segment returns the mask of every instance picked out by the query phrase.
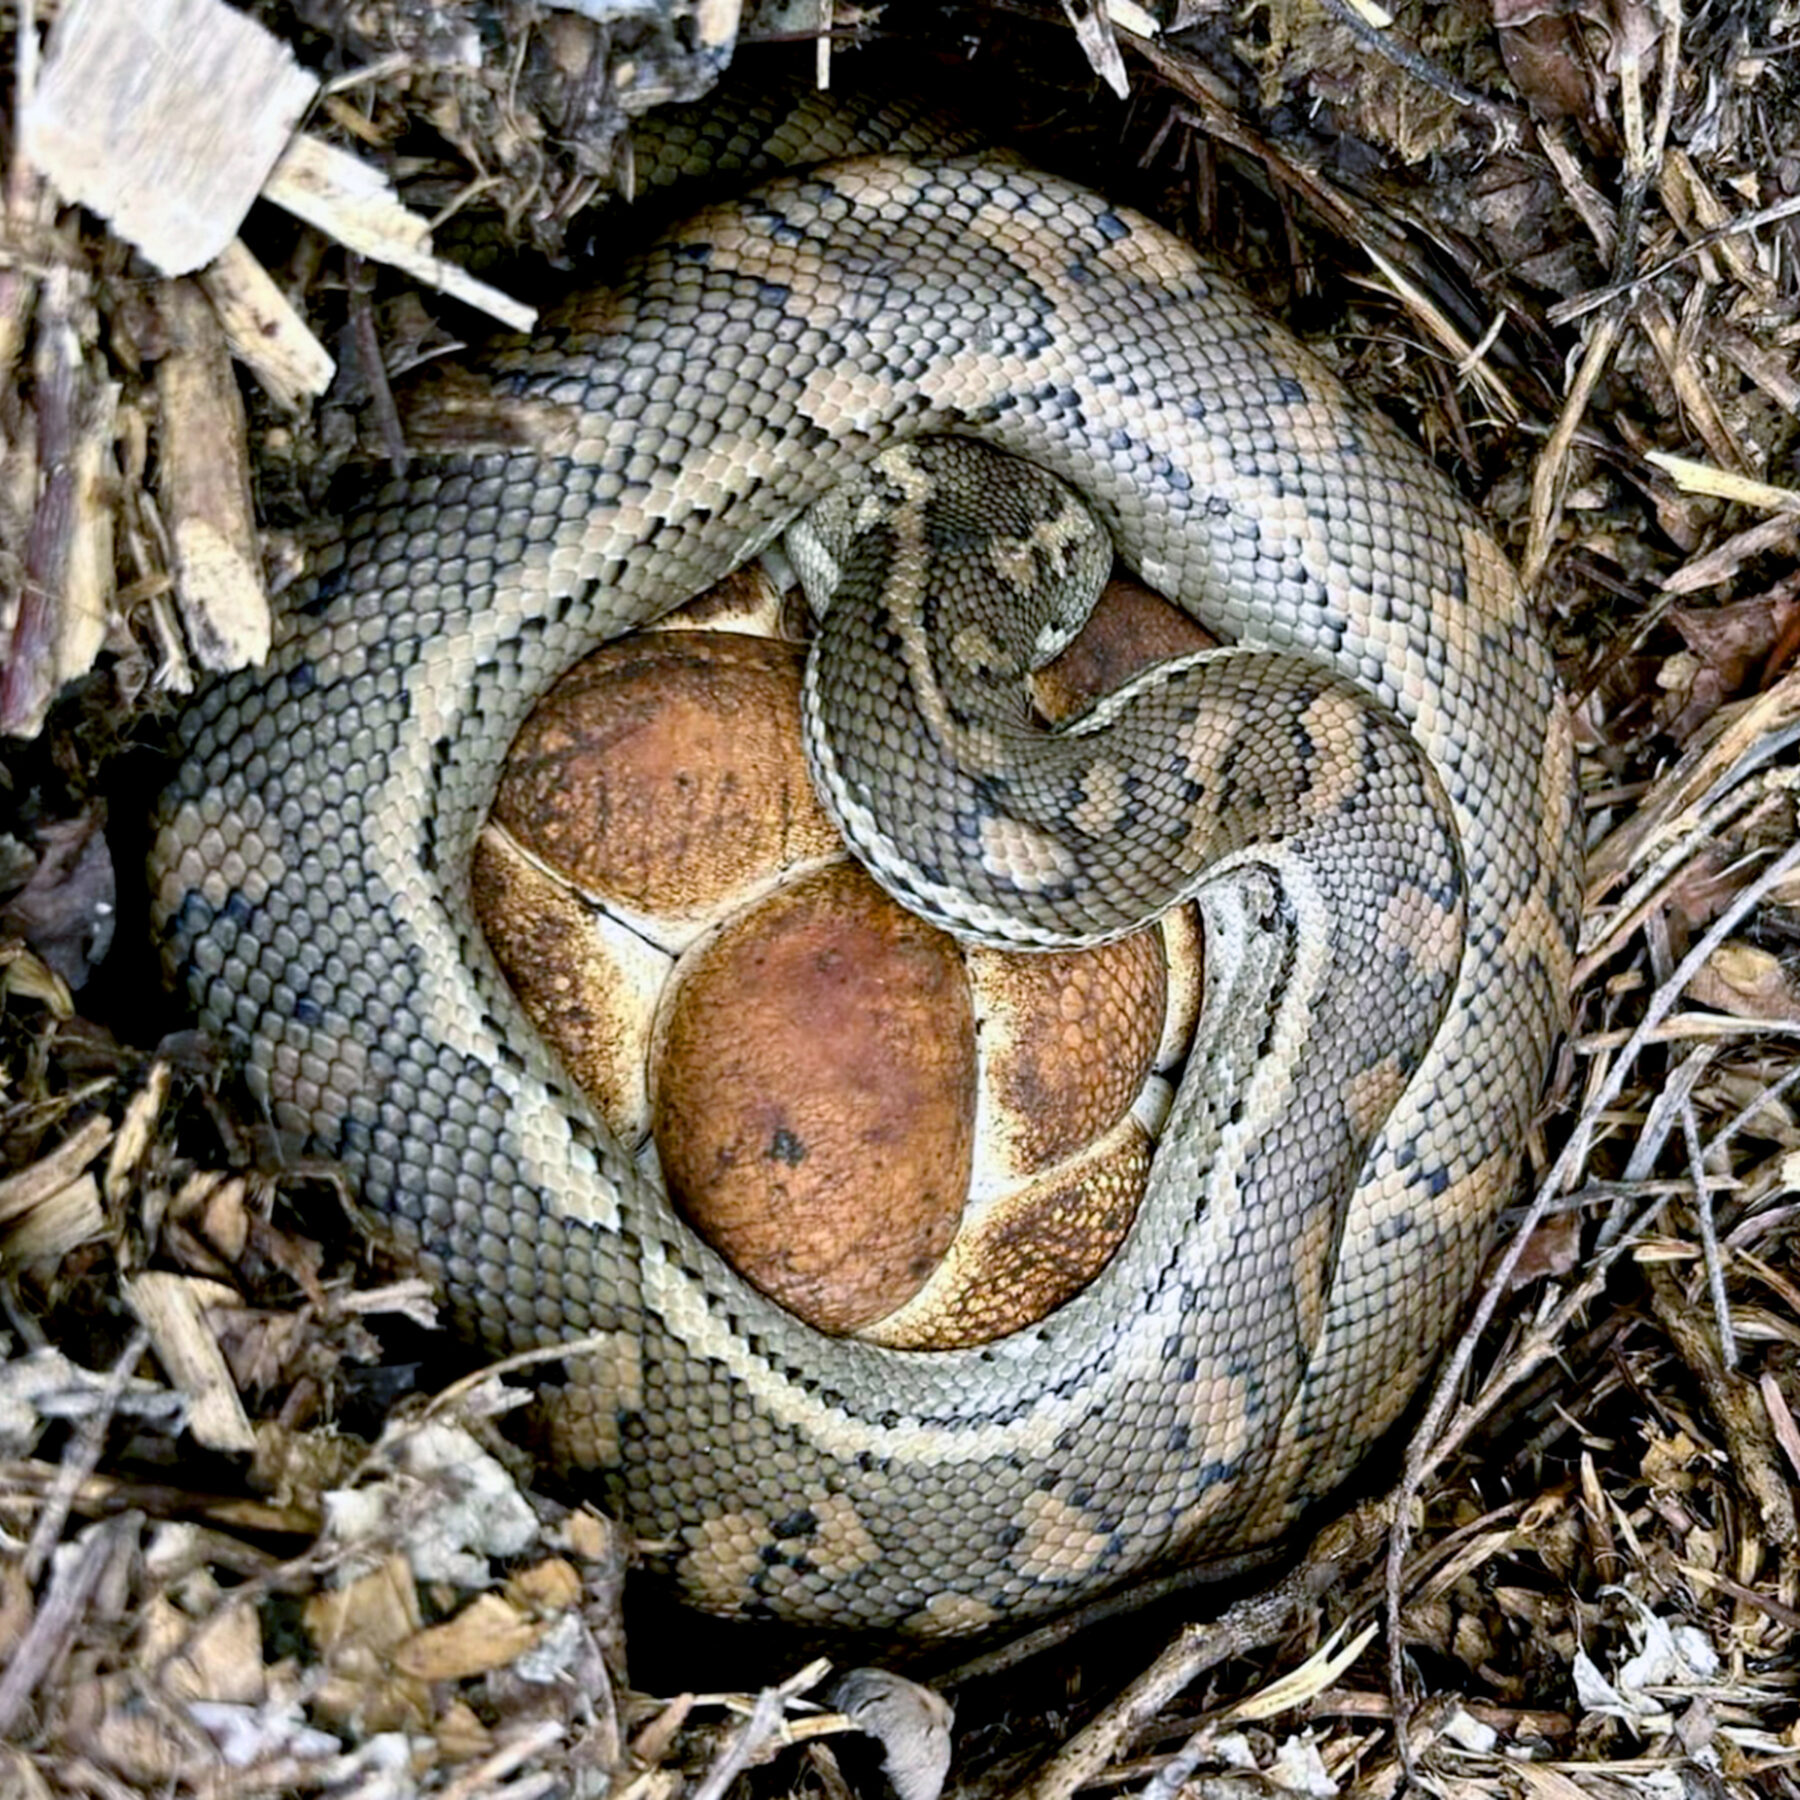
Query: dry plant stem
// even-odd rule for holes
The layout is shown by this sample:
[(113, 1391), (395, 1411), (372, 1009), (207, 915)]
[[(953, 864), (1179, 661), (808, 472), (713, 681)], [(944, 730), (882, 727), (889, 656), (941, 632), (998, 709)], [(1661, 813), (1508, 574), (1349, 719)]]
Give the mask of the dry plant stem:
[[(526, 1761), (550, 1750), (564, 1736), (562, 1723), (554, 1719), (544, 1719), (502, 1745), (459, 1777), (439, 1790), (438, 1800), (473, 1800)], [(531, 1792), (545, 1791), (546, 1784), (555, 1785), (556, 1777), (547, 1771), (532, 1779)], [(526, 1790), (515, 1788), (507, 1791), (515, 1800)]]
[(720, 1800), (740, 1773), (757, 1760), (780, 1726), (783, 1710), (782, 1689), (765, 1687), (758, 1695), (751, 1714), (723, 1748), (704, 1778), (693, 1790), (691, 1800)]
[(1660, 170), (1672, 116), (1679, 66), (1681, 19), (1679, 0), (1655, 0), (1654, 8), (1661, 20), (1657, 107), (1649, 138), (1644, 137), (1642, 106), (1642, 64), (1628, 30), (1619, 37), (1625, 48), (1619, 71), (1621, 108), (1626, 142), (1626, 181), (1620, 209), (1619, 248), (1614, 272), (1622, 278), (1634, 262), (1645, 200)]
[(48, 272), (38, 304), (39, 351), (35, 402), (40, 489), (26, 540), (21, 587), (9, 653), (0, 677), (0, 734), (24, 734), (36, 729), (54, 684), (59, 611), (66, 592), (78, 518), (76, 420), (81, 352), (72, 319), (74, 273), (60, 264)]
[(137, 1329), (110, 1370), (105, 1385), (95, 1394), (95, 1405), (60, 1460), (55, 1481), (47, 1496), (24, 1557), (25, 1580), (35, 1583), (48, 1563), (52, 1550), (61, 1537), (81, 1485), (93, 1475), (103, 1449), (107, 1431), (132, 1370), (148, 1349), (148, 1334)]
[[(1147, 165), (1175, 122), (1183, 123), (1205, 139), (1225, 143), (1260, 162), (1277, 185), (1294, 191), (1337, 234), (1360, 245), (1392, 288), (1427, 316), (1427, 326), (1451, 346), (1461, 374), (1471, 374), (1508, 418), (1517, 418), (1517, 404), (1483, 359), (1505, 318), (1500, 314), (1479, 345), (1471, 347), (1457, 334), (1433, 323), (1432, 315), (1442, 318), (1428, 298), (1429, 283), (1416, 273), (1418, 260), (1410, 239), (1380, 213), (1355, 203), (1314, 170), (1246, 127), (1230, 96), (1217, 91), (1216, 80), (1204, 65), (1161, 43), (1132, 39), (1133, 49), (1168, 85), (1192, 103), (1192, 107), (1173, 107), (1142, 161)], [(1305, 258), (1296, 253), (1292, 261), (1304, 272)]]
[[(226, 1542), (225, 1534), (248, 1533), (314, 1538), (324, 1525), (322, 1513), (297, 1504), (286, 1507), (166, 1484), (128, 1481), (94, 1473), (80, 1481), (68, 1505), (69, 1513), (85, 1518), (101, 1518), (131, 1509), (153, 1520), (179, 1520), (215, 1529)], [(49, 1496), (59, 1487), (62, 1465), (33, 1461), (0, 1461), (0, 1493)], [(238, 1559), (229, 1565), (240, 1571), (272, 1569), (276, 1559), (239, 1541)], [(215, 1555), (226, 1556), (223, 1547)]]
[[(1133, 39), (1132, 48), (1158, 76), (1191, 102), (1193, 110), (1176, 109), (1181, 122), (1244, 153), (1264, 166), (1272, 180), (1299, 193), (1337, 233), (1353, 239), (1375, 236), (1374, 221), (1306, 166), (1284, 153), (1280, 147), (1249, 129), (1236, 112), (1233, 97), (1218, 90), (1216, 78), (1201, 62), (1165, 44)], [(1398, 233), (1386, 233), (1391, 254), (1405, 254), (1406, 245)]]
[[(1665, 154), (1658, 187), (1667, 211), (1684, 237), (1700, 230), (1716, 230), (1729, 222), (1730, 215), (1705, 171), (1686, 150), (1678, 146)], [(1726, 278), (1744, 288), (1765, 305), (1775, 300), (1776, 292), (1774, 281), (1759, 270), (1754, 255), (1735, 238), (1727, 238), (1720, 246), (1718, 261)]]
[(1800, 1612), (1768, 1592), (1749, 1587), (1717, 1571), (1709, 1571), (1690, 1566), (1683, 1571), (1684, 1575), (1702, 1589), (1715, 1591), (1776, 1622), (1789, 1632), (1800, 1631)]
[(1700, 1329), (1670, 1267), (1655, 1264), (1648, 1271), (1652, 1308), (1684, 1363), (1698, 1381), (1709, 1410), (1725, 1440), (1727, 1454), (1738, 1478), (1755, 1503), (1762, 1534), (1785, 1552), (1800, 1542), (1793, 1492), (1783, 1473), (1780, 1449), (1756, 1385), (1724, 1367), (1716, 1344)]
[[(1521, 408), (1505, 385), (1486, 364), (1483, 350), (1470, 343), (1426, 292), (1375, 246), (1367, 243), (1363, 249), (1406, 308), (1453, 362), (1459, 375), (1474, 380), (1481, 395), (1503, 422), (1516, 424), (1521, 414)], [(1476, 461), (1454, 401), (1454, 389), (1448, 389), (1444, 406), (1469, 463)], [(1488, 346), (1498, 334), (1506, 315), (1498, 314), (1481, 342)]]
[(50, 1584), (22, 1640), (14, 1648), (4, 1674), (0, 1674), (0, 1741), (13, 1734), (34, 1692), (62, 1663), (101, 1579), (120, 1544), (137, 1531), (137, 1523), (131, 1514), (90, 1527), (78, 1546), (70, 1545), (70, 1555), (53, 1569)]
[(1690, 242), (1641, 273), (1588, 292), (1549, 308), (1545, 316), (1548, 323), (1556, 326), (1571, 323), (1618, 300), (1630, 298), (1677, 267), (1738, 236), (1780, 222), (1800, 212), (1800, 195), (1792, 195), (1693, 238)]
[(1397, 1495), (1404, 1506), (1416, 1498), (1419, 1483), (1443, 1455), (1436, 1441), (1466, 1371), (1476, 1341), (1489, 1324), (1531, 1233), (1586, 1159), (1590, 1133), (1600, 1114), (1617, 1099), (1639, 1053), (1674, 1006), (1690, 979), (1744, 917), (1800, 864), (1800, 842), (1785, 850), (1754, 883), (1742, 891), (1651, 997), (1645, 1013), (1586, 1106), (1570, 1140), (1543, 1182), (1482, 1294), (1476, 1313), (1441, 1375), (1409, 1451), (1407, 1474)]
[[(413, 1430), (440, 1416), (490, 1381), (548, 1362), (606, 1352), (613, 1347), (613, 1334), (596, 1333), (516, 1353), (485, 1365), (460, 1378), (430, 1397), (416, 1419), (408, 1423)], [(378, 1466), (373, 1453), (362, 1469)]]
[(1752, 460), (1735, 438), (1711, 390), (1693, 360), (1684, 350), (1683, 334), (1670, 308), (1659, 292), (1645, 291), (1633, 302), (1632, 317), (1665, 370), (1682, 416), (1689, 421), (1720, 469), (1746, 476), (1752, 472)]
[[(1627, 138), (1626, 177), (1613, 253), (1615, 287), (1627, 284), (1635, 260), (1644, 200), (1659, 170), (1672, 116), (1680, 45), (1680, 15), (1677, 0), (1661, 0), (1662, 25), (1658, 104), (1649, 141), (1643, 134), (1640, 69), (1634, 57), (1620, 71), (1621, 99)], [(1615, 349), (1625, 314), (1617, 303), (1595, 325), (1569, 396), (1534, 470), (1527, 546), (1521, 573), (1526, 588), (1534, 588), (1546, 566), (1561, 513), (1561, 498), (1568, 450), (1600, 376)]]
[[(1669, 1135), (1690, 1100), (1694, 1088), (1717, 1055), (1719, 1045), (1701, 1045), (1677, 1062), (1652, 1104), (1621, 1175), (1626, 1193), (1641, 1192)], [(1618, 1206), (1602, 1223), (1594, 1241), (1597, 1253), (1632, 1235), (1637, 1225), (1625, 1226), (1623, 1208)]]
[[(1618, 1231), (1609, 1249), (1595, 1257), (1586, 1274), (1524, 1338), (1513, 1350), (1504, 1366), (1494, 1373), (1474, 1398), (1462, 1405), (1435, 1436), (1420, 1482), (1461, 1446), (1478, 1424), (1491, 1415), (1504, 1397), (1527, 1383), (1538, 1369), (1564, 1349), (1563, 1335), (1572, 1320), (1598, 1296), (1619, 1257), (1642, 1240), (1653, 1227), (1667, 1200), (1668, 1193), (1655, 1193), (1648, 1203)], [(1393, 1517), (1400, 1518), (1400, 1507), (1412, 1501), (1404, 1486), (1396, 1489), (1389, 1504)], [(1599, 1184), (1582, 1192), (1591, 1196), (1625, 1198), (1612, 1192), (1614, 1184)], [(1530, 1234), (1522, 1227), (1514, 1242), (1521, 1242)]]
[(1584, 983), (1649, 916), (1662, 890), (1695, 849), (1719, 838), (1770, 790), (1793, 790), (1796, 771), (1775, 761), (1800, 732), (1800, 672), (1794, 672), (1745, 703), (1721, 711), (1670, 772), (1665, 773), (1632, 818), (1613, 831), (1589, 861), (1584, 909), (1591, 916), (1618, 883), (1628, 884), (1598, 937), (1583, 948), (1572, 977), (1577, 988)]
[(1708, 1142), (1706, 1149), (1718, 1157), (1748, 1124), (1766, 1109), (1774, 1106), (1800, 1078), (1800, 1065), (1796, 1065), (1735, 1114)]
[[(80, 1550), (52, 1573), (50, 1588), (22, 1642), (17, 1645), (0, 1680), (0, 1740), (12, 1731), (36, 1687), (60, 1660), (102, 1574), (124, 1534), (137, 1529), (129, 1516), (91, 1528)], [(34, 1585), (51, 1562), (82, 1483), (92, 1476), (105, 1444), (107, 1431), (131, 1371), (147, 1349), (147, 1335), (137, 1330), (115, 1362), (93, 1408), (67, 1449), (34, 1527), (21, 1565), (26, 1584)]]
[(1107, 1708), (1072, 1738), (1023, 1791), (1024, 1800), (1065, 1800), (1100, 1774), (1117, 1752), (1195, 1678), (1230, 1658), (1267, 1645), (1289, 1629), (1294, 1619), (1329, 1589), (1342, 1584), (1345, 1569), (1373, 1555), (1389, 1517), (1385, 1503), (1373, 1502), (1322, 1530), (1301, 1567), (1272, 1588), (1236, 1603), (1211, 1623), (1182, 1626), (1158, 1657)]
[[(1576, 961), (1572, 986), (1577, 992), (1652, 917), (1668, 886), (1697, 853), (1724, 840), (1728, 832), (1757, 808), (1773, 783), (1751, 779), (1694, 818), (1661, 809), (1654, 794), (1639, 814), (1656, 811), (1664, 842), (1656, 844), (1656, 832), (1637, 832), (1635, 823), (1624, 828), (1640, 847), (1629, 889), (1623, 894), (1597, 937)], [(1591, 870), (1587, 901), (1597, 911), (1611, 879), (1605, 869)], [(1785, 784), (1793, 787), (1791, 773)]]
[(1534, 466), (1527, 544), (1520, 575), (1527, 590), (1534, 587), (1543, 574), (1561, 515), (1562, 486), (1568, 452), (1600, 378), (1616, 347), (1624, 319), (1617, 310), (1599, 318), (1588, 340), (1579, 369), (1549, 437)]
[(1583, 164), (1559, 132), (1546, 124), (1539, 124), (1536, 141), (1563, 190), (1566, 199), (1591, 234), (1600, 258), (1612, 266), (1617, 238), (1617, 216), (1615, 207), (1588, 178)]
[(1758, 878), (1738, 895), (1651, 997), (1643, 1017), (1586, 1106), (1566, 1146), (1541, 1184), (1481, 1295), (1474, 1314), (1439, 1377), (1425, 1413), (1409, 1445), (1404, 1473), (1395, 1493), (1386, 1569), (1386, 1613), (1390, 1685), (1397, 1709), (1404, 1708), (1406, 1692), (1401, 1618), (1404, 1573), (1414, 1511), (1426, 1477), (1453, 1445), (1445, 1428), (1478, 1342), (1491, 1321), (1534, 1230), (1586, 1161), (1593, 1125), (1617, 1097), (1655, 1027), (1670, 1013), (1690, 980), (1748, 913), (1800, 866), (1800, 844), (1791, 844)]
[(1367, 1765), (1361, 1768), (1352, 1792), (1356, 1800), (1387, 1800), (1404, 1790), (1413, 1777), (1418, 1758), (1433, 1747), (1453, 1718), (1463, 1709), (1457, 1696), (1447, 1695), (1430, 1699), (1413, 1708), (1387, 1754), (1373, 1756)]
[(1696, 1114), (1690, 1097), (1681, 1107), (1681, 1120), (1694, 1190), (1694, 1201), (1722, 1366), (1727, 1372), (1735, 1371), (1740, 1360), (1725, 1287), (1723, 1266), (1714, 1213), (1711, 1187), (1705, 1172)]

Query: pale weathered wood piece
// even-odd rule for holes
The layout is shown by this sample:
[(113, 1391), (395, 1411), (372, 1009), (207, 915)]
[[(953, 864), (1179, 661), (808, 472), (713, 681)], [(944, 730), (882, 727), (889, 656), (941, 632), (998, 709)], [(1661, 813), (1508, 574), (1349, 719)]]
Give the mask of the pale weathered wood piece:
[(185, 274), (213, 260), (236, 233), (317, 88), (316, 79), (297, 64), (289, 47), (221, 0), (68, 0), (54, 29), (42, 78), (24, 118), (26, 153), (66, 198), (90, 206), (166, 274)]
[(242, 401), (222, 329), (206, 297), (193, 282), (168, 283), (157, 296), (170, 348), (157, 366), (159, 453), (157, 490), (172, 548), (176, 591), (188, 640), (201, 667), (222, 672), (259, 662), (268, 654), (271, 620), (252, 505), (247, 430)]
[(324, 393), (335, 373), (334, 360), (270, 275), (236, 237), (197, 278), (217, 313), (233, 356), (248, 367), (271, 398), (288, 411), (299, 413), (307, 399)]
[(309, 134), (297, 134), (270, 174), (263, 195), (359, 253), (398, 268), (522, 332), (535, 324), (536, 312), (433, 254), (427, 222), (407, 209), (394, 194), (382, 171)]

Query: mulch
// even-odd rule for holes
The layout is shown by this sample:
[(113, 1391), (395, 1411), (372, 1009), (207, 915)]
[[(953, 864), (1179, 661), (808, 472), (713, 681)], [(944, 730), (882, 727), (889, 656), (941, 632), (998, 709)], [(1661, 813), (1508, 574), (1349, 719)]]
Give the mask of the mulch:
[[(831, 77), (915, 81), (982, 128), (1206, 243), (1474, 497), (1521, 568), (1552, 638), (1576, 726), (1589, 863), (1572, 1024), (1533, 1128), (1485, 1298), (1428, 1410), (1274, 1587), (1135, 1593), (1104, 1618), (904, 1669), (957, 1702), (950, 1795), (1257, 1794), (1659, 1795), (1800, 1794), (1800, 1583), (1796, 1583), (1800, 1300), (1800, 836), (1794, 819), (1800, 708), (1800, 26), (1788, 7), (1517, 0), (1454, 7), (1187, 3), (1179, 29), (1114, 33), (1091, 4), (838, 8)], [(548, 1488), (502, 1427), (524, 1390), (444, 1349), (429, 1287), (362, 1218), (330, 1167), (290, 1160), (159, 984), (140, 868), (177, 697), (201, 679), (184, 550), (210, 490), (163, 480), (182, 405), (235, 407), (258, 530), (224, 580), (255, 620), (330, 533), (329, 489), (347, 466), (404, 448), (384, 374), (476, 329), (430, 280), (259, 202), (241, 237), (284, 295), (304, 372), (309, 334), (338, 372), (316, 396), (270, 380), (182, 383), (182, 356), (212, 357), (222, 290), (169, 280), (91, 212), (59, 205), (22, 156), (18, 118), (43, 50), (29, 7), (8, 40), (0, 344), (0, 1004), (0, 1793), (32, 1795), (633, 1795), (879, 1791), (813, 1646), (686, 1621), (624, 1579), (633, 1546), (580, 1497)], [(588, 208), (618, 181), (636, 111), (699, 80), (674, 52), (572, 14), (374, 0), (351, 11), (271, 4), (257, 15), (326, 84), (307, 131), (382, 168), (406, 209), (445, 218), (435, 249), (505, 295), (552, 289), (607, 233)], [(752, 19), (740, 31), (738, 78), (775, 80), (815, 68), (814, 33)]]

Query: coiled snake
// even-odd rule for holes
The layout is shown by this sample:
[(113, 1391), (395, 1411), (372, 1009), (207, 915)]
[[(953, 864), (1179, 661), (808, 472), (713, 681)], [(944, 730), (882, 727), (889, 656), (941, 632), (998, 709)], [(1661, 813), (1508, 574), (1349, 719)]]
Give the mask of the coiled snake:
[[(488, 364), (514, 422), (512, 447), (462, 457), (393, 486), (347, 524), (340, 554), (292, 613), (270, 665), (205, 693), (184, 720), (185, 757), (159, 817), (152, 882), (170, 963), (280, 1124), (335, 1159), (439, 1268), (460, 1325), (497, 1350), (589, 1339), (545, 1389), (554, 1446), (642, 1531), (668, 1539), (684, 1591), (709, 1608), (943, 1635), (1070, 1603), (1178, 1550), (1199, 1554), (1265, 1540), (1339, 1482), (1417, 1388), (1462, 1307), (1505, 1195), (1564, 1001), (1576, 873), (1569, 745), (1547, 653), (1504, 557), (1431, 467), (1188, 246), (1062, 180), (976, 159), (843, 161), (701, 214)], [(1225, 871), (1201, 885), (1210, 985), (1193, 1066), (1136, 1227), (1096, 1284), (1041, 1324), (977, 1350), (900, 1353), (818, 1336), (750, 1289), (685, 1229), (539, 1048), (472, 921), (465, 870), (505, 747), (539, 690), (591, 641), (649, 621), (745, 560), (882, 449), (929, 433), (970, 436), (1042, 466), (1081, 492), (1141, 576), (1239, 646), (1181, 675), (1146, 777), (1096, 750), (1018, 824), (1004, 781), (984, 780), (949, 839), (993, 886), (981, 917), (1085, 881), (1113, 931), (1124, 864), (1221, 853)], [(882, 759), (851, 752), (836, 798), (854, 814)], [(883, 878), (932, 891), (954, 885), (936, 851)], [(1091, 881), (1065, 860), (1085, 838), (1115, 846)]]

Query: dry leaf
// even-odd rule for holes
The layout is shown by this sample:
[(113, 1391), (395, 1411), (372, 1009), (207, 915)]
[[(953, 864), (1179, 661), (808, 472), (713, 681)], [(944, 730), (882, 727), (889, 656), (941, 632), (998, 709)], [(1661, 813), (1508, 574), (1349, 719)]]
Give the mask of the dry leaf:
[(496, 1594), (483, 1594), (448, 1622), (422, 1630), (396, 1651), (394, 1662), (401, 1672), (427, 1681), (460, 1679), (503, 1667), (533, 1646), (543, 1634), (544, 1626), (525, 1617), (511, 1603)]
[(1800, 1020), (1800, 993), (1781, 962), (1772, 952), (1733, 939), (1721, 945), (1689, 982), (1687, 992), (1695, 1000), (1741, 1018), (1777, 1020)]

